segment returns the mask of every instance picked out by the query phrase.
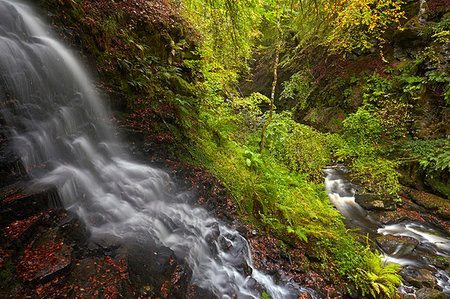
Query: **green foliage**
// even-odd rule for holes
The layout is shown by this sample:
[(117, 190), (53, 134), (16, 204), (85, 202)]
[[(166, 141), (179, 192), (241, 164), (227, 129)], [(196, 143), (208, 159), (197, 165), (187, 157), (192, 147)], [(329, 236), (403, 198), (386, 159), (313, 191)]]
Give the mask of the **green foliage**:
[(344, 129), (343, 136), (345, 142), (343, 143), (338, 151), (338, 155), (343, 156), (351, 156), (355, 157), (360, 156), (373, 156), (376, 149), (375, 147), (380, 141), (383, 128), (379, 120), (369, 111), (361, 107), (356, 112), (349, 115), (343, 122)]
[(366, 276), (368, 280), (369, 284), (367, 287), (370, 294), (375, 298), (379, 297), (392, 298), (400, 298), (398, 291), (398, 287), (402, 280), (398, 273), (401, 269), (400, 265), (394, 264), (384, 264), (378, 254), (373, 253), (369, 251), (367, 252), (366, 263), (367, 267), (363, 270), (361, 270)]
[(400, 143), (398, 151), (401, 154), (405, 155), (409, 158), (408, 161), (418, 161), (421, 168), (427, 176), (433, 177), (437, 177), (446, 171), (450, 171), (450, 141), (442, 139), (430, 140), (417, 139), (415, 140), (411, 140)]
[(329, 138), (329, 142), (336, 148), (335, 154), (339, 160), (347, 160), (351, 165), (353, 169), (354, 177), (361, 181), (368, 190), (383, 194), (387, 194), (396, 197), (400, 187), (398, 180), (399, 173), (395, 170), (399, 163), (385, 158), (381, 156), (382, 147), (380, 143), (382, 142), (381, 135), (383, 131), (383, 123), (372, 113), (360, 107), (357, 112), (349, 115), (344, 121), (344, 130), (341, 135), (334, 134)]
[(284, 101), (294, 102), (294, 109), (305, 110), (308, 106), (308, 98), (313, 90), (310, 76), (306, 74), (302, 71), (303, 72), (298, 72), (291, 76), (289, 80), (283, 82), (283, 89), (280, 95), (280, 100), (286, 100)]
[(372, 192), (374, 191), (385, 196), (390, 195), (396, 199), (401, 188), (400, 184), (398, 180), (399, 174), (396, 170), (400, 162), (398, 162), (379, 157), (374, 158), (370, 157), (358, 157), (352, 161), (352, 165), (354, 173), (354, 177), (358, 179), (364, 184), (366, 189)]
[(448, 142), (447, 145), (441, 148), (437, 148), (433, 151), (428, 152), (427, 154), (422, 156), (422, 157), (419, 161), (420, 166), (430, 175), (438, 174), (444, 171), (450, 171), (450, 145)]
[(287, 166), (289, 170), (296, 173), (301, 172), (307, 175), (310, 180), (318, 182), (323, 181), (323, 175), (322, 170), (327, 164), (331, 160), (330, 151), (328, 147), (325, 135), (320, 133), (309, 127), (298, 123), (293, 120), (291, 113), (285, 111), (280, 114), (274, 114), (273, 119), (267, 130), (267, 146), (271, 154), (282, 163)]
[(392, 84), (391, 80), (382, 77), (378, 72), (374, 72), (371, 76), (368, 77), (364, 84), (364, 90), (363, 99), (365, 104), (369, 103), (374, 104), (378, 103), (382, 101), (388, 97), (391, 90)]
[(395, 78), (398, 80), (402, 86), (403, 93), (402, 98), (406, 100), (406, 96), (410, 96), (413, 100), (415, 100), (419, 99), (419, 93), (423, 92), (425, 88), (426, 79), (425, 78), (413, 75), (408, 72), (404, 72)]
[(202, 58), (202, 72), (211, 76), (218, 74), (215, 78), (221, 85), (224, 90), (231, 89), (230, 84), (236, 81), (238, 72), (246, 68), (246, 63), (251, 55), (251, 47), (258, 34), (257, 27), (261, 18), (260, 14), (259, 1), (255, 0), (236, 1), (226, 0), (187, 0), (182, 2), (184, 6), (185, 17), (193, 23), (202, 35), (202, 40), (201, 45), (198, 49), (198, 53)]

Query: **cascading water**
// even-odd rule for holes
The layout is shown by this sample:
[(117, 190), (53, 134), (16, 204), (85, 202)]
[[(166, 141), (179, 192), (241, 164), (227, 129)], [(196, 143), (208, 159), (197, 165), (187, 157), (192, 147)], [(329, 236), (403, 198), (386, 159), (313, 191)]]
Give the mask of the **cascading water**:
[[(252, 265), (248, 243), (235, 231), (221, 224), (203, 209), (189, 206), (189, 194), (175, 192), (176, 187), (165, 172), (132, 161), (115, 138), (108, 119), (109, 114), (91, 85), (90, 80), (71, 53), (50, 35), (48, 27), (44, 25), (28, 6), (12, 0), (0, 1), (0, 95), (3, 117), (10, 128), (9, 136), (34, 182), (34, 186), (56, 185), (65, 208), (77, 213), (90, 229), (93, 238), (108, 236), (127, 242), (132, 239), (143, 243), (149, 240), (173, 250), (179, 258), (186, 259), (192, 271), (192, 284), (211, 290), (219, 298), (229, 298), (236, 294), (239, 298), (262, 297), (252, 286), (257, 281), (272, 298), (288, 298), (292, 296), (288, 288), (275, 285), (271, 278), (253, 269), (250, 277), (241, 269), (243, 264)], [(229, 246), (220, 246), (225, 242)]]
[(355, 202), (355, 191), (351, 183), (346, 180), (342, 169), (336, 168), (325, 169), (326, 176), (325, 184), (330, 200), (334, 205), (345, 217), (345, 221), (353, 228), (360, 228), (374, 240), (378, 237), (385, 235), (408, 237), (417, 240), (417, 245), (413, 246), (406, 243), (398, 243), (396, 249), (391, 252), (385, 252), (380, 248), (386, 262), (399, 264), (404, 267), (403, 271), (406, 273), (416, 273), (420, 275), (422, 269), (431, 271), (438, 284), (447, 295), (450, 294), (450, 274), (443, 270), (437, 268), (430, 264), (428, 257), (431, 255), (441, 256), (446, 258), (450, 258), (450, 236), (441, 233), (428, 226), (419, 223), (409, 222), (402, 222), (397, 224), (385, 225), (371, 218), (365, 210)]

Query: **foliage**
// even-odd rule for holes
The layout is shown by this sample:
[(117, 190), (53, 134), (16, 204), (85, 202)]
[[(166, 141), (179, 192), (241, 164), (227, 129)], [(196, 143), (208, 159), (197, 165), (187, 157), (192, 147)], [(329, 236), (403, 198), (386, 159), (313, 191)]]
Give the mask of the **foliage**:
[(400, 144), (400, 148), (399, 151), (405, 153), (412, 161), (417, 160), (421, 168), (427, 176), (438, 176), (445, 171), (450, 171), (450, 141), (442, 139), (430, 140), (416, 139), (418, 140), (410, 140)]
[(187, 0), (182, 2), (184, 7), (185, 17), (193, 23), (202, 35), (202, 40), (201, 45), (198, 49), (198, 53), (202, 58), (202, 72), (211, 74), (221, 74), (216, 77), (225, 90), (230, 90), (229, 84), (236, 82), (238, 72), (246, 68), (246, 63), (251, 55), (251, 48), (253, 41), (259, 34), (255, 29), (260, 21), (261, 17), (259, 11), (260, 1), (256, 0), (235, 1), (227, 0), (215, 0), (211, 1), (199, 0)]
[(381, 156), (382, 147), (380, 145), (383, 128), (382, 122), (372, 113), (361, 107), (354, 113), (349, 115), (344, 121), (344, 130), (341, 135), (334, 135), (329, 138), (329, 141), (336, 149), (335, 155), (342, 160), (349, 160), (354, 171), (354, 176), (362, 182), (371, 191), (375, 191), (379, 193), (389, 194), (395, 197), (400, 189), (400, 185), (398, 179), (399, 173), (395, 170), (399, 163), (385, 158)]
[(280, 95), (280, 100), (282, 100), (294, 102), (294, 109), (305, 110), (308, 106), (308, 98), (313, 90), (310, 76), (303, 71), (295, 73), (291, 76), (289, 80), (283, 82), (283, 89)]
[(343, 136), (345, 142), (338, 151), (338, 155), (345, 156), (351, 156), (355, 157), (360, 156), (373, 156), (376, 149), (375, 145), (379, 143), (381, 138), (381, 134), (383, 130), (382, 126), (377, 118), (369, 111), (361, 107), (356, 112), (349, 115), (343, 122), (344, 129)]
[(325, 136), (310, 127), (300, 124), (294, 121), (290, 113), (285, 111), (280, 114), (275, 114), (272, 121), (267, 130), (267, 143), (269, 151), (274, 157), (287, 166), (290, 171), (295, 172), (301, 172), (307, 175), (310, 180), (317, 182), (324, 180), (322, 170), (327, 164), (331, 160), (330, 153)]
[(402, 280), (398, 273), (402, 267), (396, 264), (390, 264), (384, 265), (378, 254), (367, 251), (366, 262), (367, 270), (362, 270), (366, 275), (368, 279), (369, 284), (368, 288), (371, 295), (375, 298), (382, 296), (388, 298), (400, 298), (398, 291), (398, 287)]
[(400, 25), (400, 21), (404, 16), (401, 6), (404, 1), (394, 0), (360, 0), (356, 1), (352, 0), (336, 0), (334, 1), (326, 1), (324, 8), (325, 18), (330, 20), (331, 30), (331, 34), (328, 36), (327, 41), (333, 51), (341, 52), (344, 51), (349, 52), (355, 49), (367, 49), (375, 46), (373, 40), (375, 40), (381, 49), (384, 39), (383, 35), (392, 24)]

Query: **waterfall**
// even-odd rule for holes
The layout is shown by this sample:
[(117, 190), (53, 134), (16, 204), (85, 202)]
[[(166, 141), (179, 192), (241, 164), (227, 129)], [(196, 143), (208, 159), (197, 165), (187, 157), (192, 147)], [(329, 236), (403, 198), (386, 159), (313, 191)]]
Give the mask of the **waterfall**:
[(261, 298), (261, 292), (253, 288), (255, 281), (259, 283), (271, 298), (289, 298), (294, 296), (287, 286), (277, 286), (270, 277), (252, 268), (252, 275), (246, 275), (242, 269), (243, 262), (252, 267), (249, 245), (239, 233), (222, 224), (203, 209), (189, 205), (189, 194), (176, 192), (176, 186), (166, 172), (133, 161), (120, 142), (114, 137), (108, 111), (92, 85), (91, 80), (73, 54), (52, 36), (49, 26), (45, 25), (27, 5), (12, 0), (0, 1), (0, 88), (1, 112), (5, 121), (10, 128), (8, 137), (12, 142), (35, 186), (56, 186), (65, 208), (77, 214), (86, 224), (94, 239), (109, 235), (125, 243), (135, 239), (142, 243), (148, 240), (171, 249), (180, 258), (185, 259), (192, 270), (192, 284), (211, 290), (218, 298), (230, 298), (235, 294), (240, 298)]

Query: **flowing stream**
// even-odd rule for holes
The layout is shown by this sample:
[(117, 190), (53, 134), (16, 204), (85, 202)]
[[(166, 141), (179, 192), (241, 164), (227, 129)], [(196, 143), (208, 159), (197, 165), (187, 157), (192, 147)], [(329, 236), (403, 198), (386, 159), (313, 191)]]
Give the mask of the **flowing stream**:
[(120, 240), (124, 243), (133, 242), (145, 243), (147, 239), (171, 249), (180, 259), (185, 259), (192, 270), (192, 284), (210, 290), (220, 298), (230, 298), (235, 294), (240, 298), (261, 298), (261, 291), (255, 290), (255, 283), (261, 285), (271, 298), (290, 298), (295, 296), (290, 287), (276, 285), (270, 277), (254, 269), (247, 276), (242, 268), (244, 264), (253, 267), (248, 242), (234, 230), (220, 223), (203, 209), (189, 205), (189, 194), (177, 192), (168, 174), (161, 170), (134, 162), (114, 135), (108, 112), (92, 85), (91, 80), (72, 53), (53, 37), (49, 29), (26, 4), (11, 0), (0, 0), (0, 88), (1, 112), (9, 128), (9, 138), (13, 143), (36, 187), (56, 185), (64, 207), (76, 213), (87, 225), (94, 239), (109, 236)]
[[(450, 273), (436, 267), (430, 262), (430, 257), (450, 257), (450, 236), (433, 228), (423, 224), (416, 222), (407, 221), (388, 225), (384, 225), (370, 217), (370, 214), (355, 202), (355, 191), (353, 185), (346, 179), (345, 172), (342, 168), (331, 168), (325, 170), (326, 175), (325, 184), (330, 200), (334, 205), (345, 217), (345, 221), (350, 228), (359, 228), (364, 234), (368, 234), (371, 240), (376, 240), (382, 236), (396, 236), (412, 238), (415, 242), (395, 242), (389, 246), (385, 246), (385, 251), (381, 245), (379, 249), (387, 263), (396, 263), (403, 266), (403, 271), (406, 275), (411, 274), (420, 279), (427, 273), (423, 270), (431, 271), (438, 284), (447, 295), (450, 295)], [(403, 286), (404, 293), (414, 292), (413, 288), (407, 286)]]

